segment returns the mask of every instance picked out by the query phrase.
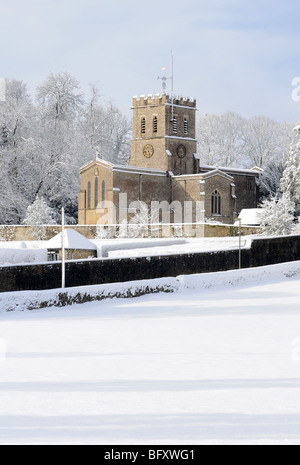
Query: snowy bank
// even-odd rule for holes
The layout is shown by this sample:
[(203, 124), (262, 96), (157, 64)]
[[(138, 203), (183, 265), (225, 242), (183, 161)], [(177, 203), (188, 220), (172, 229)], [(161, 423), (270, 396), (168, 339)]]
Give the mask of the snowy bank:
[(269, 282), (280, 281), (300, 276), (300, 261), (274, 265), (262, 267), (214, 273), (178, 276), (177, 280), (187, 289), (204, 289), (225, 287), (232, 286), (238, 286), (249, 287), (262, 282), (265, 284)]
[(14, 248), (0, 248), (0, 265), (8, 265), (21, 264), (38, 263), (47, 262), (48, 258), (48, 254), (46, 249), (28, 249), (26, 246), (19, 248), (12, 249)]
[(151, 294), (163, 293), (188, 292), (192, 290), (203, 291), (210, 289), (216, 290), (225, 289), (231, 287), (249, 287), (256, 285), (279, 282), (294, 279), (299, 279), (300, 273), (300, 261), (263, 267), (231, 271), (183, 276), (130, 282), (70, 288), (64, 290), (59, 289), (40, 291), (29, 291), (0, 294), (0, 312), (35, 310), (43, 309), (51, 307), (64, 307), (96, 301), (100, 302), (106, 299), (123, 298), (133, 298)]
[(160, 279), (145, 281), (139, 281), (124, 283), (110, 284), (91, 286), (64, 289), (57, 289), (41, 291), (29, 291), (0, 294), (0, 312), (18, 311), (43, 309), (51, 307), (63, 307), (90, 302), (116, 298), (132, 298), (150, 294), (174, 292), (179, 289), (179, 284), (176, 278), (164, 278)]

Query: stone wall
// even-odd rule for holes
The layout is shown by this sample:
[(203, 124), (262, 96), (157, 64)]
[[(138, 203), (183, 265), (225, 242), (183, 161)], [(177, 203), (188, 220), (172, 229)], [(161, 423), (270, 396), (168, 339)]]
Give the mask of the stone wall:
[[(26, 241), (39, 240), (36, 236), (36, 230), (34, 227), (26, 226), (0, 226), (0, 240), (9, 241)], [(199, 237), (211, 237), (227, 237), (238, 236), (239, 228), (235, 226), (225, 225), (213, 225), (205, 224), (204, 227), (198, 227), (197, 229), (200, 233)], [(66, 226), (67, 229), (74, 229), (88, 239), (95, 239), (97, 236), (97, 226), (80, 226)], [(61, 232), (61, 226), (57, 225), (52, 226), (44, 226), (44, 240), (48, 240)], [(163, 226), (158, 227), (156, 226), (152, 228), (155, 232), (154, 237), (165, 237), (162, 232), (170, 229), (171, 235), (174, 230), (173, 226), (172, 228), (163, 228)], [(259, 234), (259, 228), (255, 227), (242, 227), (242, 236), (248, 235)], [(119, 227), (101, 226), (102, 230), (114, 231), (117, 235)], [(150, 232), (148, 237), (152, 237)]]
[(228, 173), (234, 177), (234, 181), (236, 188), (237, 197), (236, 202), (236, 211), (238, 216), (243, 209), (249, 209), (256, 208), (257, 204), (257, 194), (256, 179), (257, 173), (253, 172), (253, 175), (238, 174), (234, 174)]
[[(130, 281), (154, 279), (164, 277), (175, 277), (179, 275), (223, 271), (237, 269), (239, 260), (238, 250), (207, 253), (187, 254), (166, 256), (142, 257), (134, 259), (103, 259), (72, 262), (66, 262), (66, 287), (72, 287)], [(7, 292), (29, 290), (36, 290), (60, 288), (61, 284), (61, 264), (56, 262), (49, 264), (4, 267), (0, 267), (0, 292)], [(271, 239), (254, 239), (251, 249), (242, 249), (242, 264), (243, 268), (262, 266), (279, 263), (300, 260), (300, 236), (293, 236)]]
[[(57, 225), (41, 227), (21, 226), (6, 226), (0, 225), (0, 240), (5, 241), (23, 241), (44, 240), (48, 240), (52, 238), (56, 235), (61, 232), (61, 226)], [(96, 226), (66, 226), (66, 229), (73, 229), (77, 231), (84, 236), (89, 239), (94, 239), (96, 236)], [(40, 239), (37, 235), (38, 233), (42, 233), (44, 237)]]

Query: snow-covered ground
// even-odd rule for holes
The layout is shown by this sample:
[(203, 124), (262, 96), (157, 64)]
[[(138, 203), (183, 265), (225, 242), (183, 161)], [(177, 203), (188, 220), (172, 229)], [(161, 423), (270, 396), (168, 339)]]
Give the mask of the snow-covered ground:
[(22, 264), (27, 263), (36, 263), (47, 262), (48, 259), (48, 255), (46, 247), (39, 243), (33, 242), (0, 242), (0, 265)]
[[(116, 299), (57, 309), (53, 308), (35, 311), (0, 313), (0, 444), (46, 444), (218, 444), (300, 444), (300, 262), (256, 269), (181, 278), (173, 281), (175, 293), (150, 295), (134, 299)], [(2, 294), (2, 302), (10, 296)]]

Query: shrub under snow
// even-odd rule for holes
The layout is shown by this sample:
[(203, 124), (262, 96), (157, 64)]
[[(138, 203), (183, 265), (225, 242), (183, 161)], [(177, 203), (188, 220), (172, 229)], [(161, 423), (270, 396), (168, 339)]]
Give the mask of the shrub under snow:
[(295, 205), (293, 201), (287, 196), (283, 196), (282, 198), (274, 197), (272, 199), (264, 201), (262, 204), (262, 212), (260, 216), (261, 222), (261, 228), (264, 235), (273, 236), (277, 236), (288, 235), (292, 232), (294, 225), (294, 219)]

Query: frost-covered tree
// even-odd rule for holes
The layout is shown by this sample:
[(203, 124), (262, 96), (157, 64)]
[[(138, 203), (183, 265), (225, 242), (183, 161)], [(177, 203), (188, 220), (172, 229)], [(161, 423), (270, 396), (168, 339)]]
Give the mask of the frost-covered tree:
[(263, 117), (252, 117), (244, 127), (243, 136), (244, 143), (243, 152), (246, 159), (249, 160), (252, 165), (262, 168), (272, 159), (277, 156), (277, 124), (269, 118)]
[(148, 226), (151, 222), (151, 212), (150, 214), (147, 204), (141, 201), (135, 201), (130, 206), (133, 215), (128, 224), (127, 219), (122, 222), (120, 229), (120, 238), (126, 238), (124, 237), (135, 238), (140, 238), (148, 236)]
[(46, 201), (42, 198), (37, 197), (36, 201), (32, 205), (28, 206), (25, 219), (23, 220), (23, 224), (32, 226), (41, 225), (49, 225), (54, 224), (54, 218), (55, 214), (53, 210), (47, 205)]
[(44, 196), (52, 208), (57, 210), (57, 220), (60, 220), (61, 207), (65, 208), (67, 222), (76, 222), (77, 210), (77, 198), (79, 186), (79, 166), (84, 163), (80, 158), (80, 148), (77, 126), (83, 108), (84, 100), (78, 81), (68, 73), (64, 73), (51, 74), (37, 90), (41, 121), (40, 128), (40, 139), (41, 153), (47, 154), (43, 178), (39, 186), (38, 194)]
[(97, 155), (98, 157), (115, 164), (127, 164), (130, 153), (130, 134), (132, 125), (128, 118), (121, 114), (118, 108), (111, 103), (104, 104), (100, 105), (100, 92), (97, 88), (93, 86), (91, 99), (84, 111), (80, 124), (80, 131), (85, 137), (85, 141), (87, 145), (87, 149), (91, 156)]
[(264, 199), (267, 199), (271, 197), (278, 196), (282, 196), (281, 185), (281, 181), (285, 168), (285, 164), (282, 160), (278, 162), (275, 162), (270, 164), (266, 167), (264, 171), (259, 177), (257, 181), (258, 186), (261, 193)]
[(284, 196), (280, 198), (276, 196), (271, 199), (265, 200), (262, 204), (262, 211), (260, 215), (260, 224), (263, 235), (274, 236), (290, 235), (292, 231), (294, 226), (294, 219), (295, 205), (293, 201), (288, 196)]
[(83, 95), (79, 92), (80, 86), (78, 81), (69, 73), (65, 72), (55, 74), (51, 73), (41, 86), (38, 87), (37, 96), (39, 101), (44, 110), (44, 113), (56, 121), (60, 121), (73, 120), (76, 115), (80, 113), (84, 100)]
[(0, 171), (1, 175), (0, 190), (0, 222), (7, 224), (19, 224), (24, 217), (27, 207), (32, 201), (32, 182), (34, 182), (34, 166), (38, 166), (37, 154), (33, 147), (33, 141), (35, 137), (35, 130), (38, 125), (36, 111), (27, 92), (26, 86), (23, 82), (14, 80), (6, 82), (6, 101), (0, 103), (0, 127), (2, 127), (2, 138), (0, 144)]
[(285, 161), (288, 154), (288, 148), (293, 140), (292, 125), (287, 123), (278, 123), (266, 117), (255, 117), (248, 119), (232, 112), (228, 112), (222, 115), (208, 115), (200, 118), (197, 124), (198, 142), (198, 152), (201, 159), (201, 163), (214, 166), (236, 166), (248, 168), (258, 167), (263, 168), (274, 162)]
[(55, 212), (47, 204), (43, 198), (38, 197), (32, 205), (28, 206), (25, 219), (23, 220), (23, 224), (27, 225), (32, 227), (32, 232), (35, 239), (39, 240), (43, 240), (46, 238), (46, 234), (45, 225), (55, 224), (54, 216), (55, 218)]
[[(130, 123), (114, 105), (99, 105), (97, 92), (94, 96), (91, 106), (85, 103), (78, 81), (68, 73), (56, 73), (47, 77), (37, 90), (37, 103), (34, 103), (28, 93), (26, 84), (20, 81), (6, 81), (6, 102), (0, 100), (0, 224), (21, 224), (26, 215), (27, 207), (32, 205), (37, 198), (43, 198), (55, 213), (55, 219), (59, 223), (61, 207), (65, 208), (67, 223), (72, 224), (77, 222), (78, 202), (78, 194), (80, 183), (79, 169), (97, 153), (103, 158), (114, 163), (126, 163), (130, 152)], [(90, 118), (87, 117), (89, 106)]]
[(300, 139), (297, 142), (291, 145), (289, 155), (284, 173), (281, 182), (281, 188), (283, 193), (287, 196), (289, 196), (296, 206), (296, 210), (299, 211), (300, 205)]
[(228, 112), (220, 116), (211, 114), (200, 118), (197, 123), (198, 143), (198, 152), (201, 158), (201, 163), (213, 166), (233, 166), (237, 164), (241, 165), (242, 137), (242, 132), (245, 121), (241, 116), (233, 112)]

